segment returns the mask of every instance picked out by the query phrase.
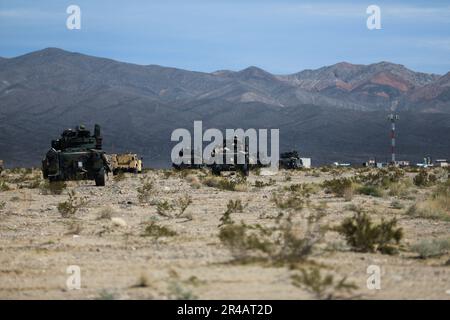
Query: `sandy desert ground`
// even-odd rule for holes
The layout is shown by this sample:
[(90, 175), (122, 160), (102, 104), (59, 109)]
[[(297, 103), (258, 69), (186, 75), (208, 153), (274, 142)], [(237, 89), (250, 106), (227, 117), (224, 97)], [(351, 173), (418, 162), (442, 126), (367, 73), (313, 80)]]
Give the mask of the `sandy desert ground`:
[[(322, 183), (327, 180), (363, 175), (377, 170), (333, 169), (316, 168), (303, 171), (280, 171), (273, 175), (264, 171), (254, 172), (244, 181), (233, 175), (217, 178), (204, 171), (149, 170), (140, 175), (126, 174), (108, 178), (106, 187), (96, 187), (92, 181), (70, 182), (59, 190), (54, 190), (40, 176), (40, 171), (23, 169), (5, 170), (0, 177), (0, 299), (305, 299), (328, 298), (377, 299), (450, 299), (450, 220), (448, 171), (441, 169), (435, 171), (431, 182), (419, 187), (412, 182), (418, 172), (405, 172), (401, 179), (369, 191), (356, 183), (340, 194), (330, 192)], [(323, 217), (313, 224), (312, 252), (280, 259), (248, 242), (237, 242), (235, 247), (219, 237), (220, 230), (231, 225), (260, 226), (276, 228), (291, 217), (291, 231), (299, 240), (306, 235), (308, 217), (317, 215)], [(378, 250), (363, 252), (352, 247), (335, 228), (357, 211), (365, 211), (375, 224), (396, 217), (398, 227), (402, 228), (403, 236), (394, 254), (383, 254)], [(70, 291), (66, 283), (69, 276), (67, 268), (73, 265), (80, 266), (82, 288)], [(368, 268), (373, 264), (381, 269), (380, 289), (367, 288)], [(303, 270), (311, 276), (317, 271), (320, 277), (310, 281), (309, 287), (305, 276), (300, 284), (293, 284)], [(343, 278), (355, 288), (347, 290), (339, 290), (337, 283)], [(284, 252), (281, 244), (273, 240), (270, 248)], [(327, 275), (333, 275), (331, 284), (324, 280)], [(258, 232), (257, 228), (248, 227), (247, 232)], [(74, 202), (68, 202), (70, 192), (74, 198)], [(247, 250), (241, 246), (248, 244)]]

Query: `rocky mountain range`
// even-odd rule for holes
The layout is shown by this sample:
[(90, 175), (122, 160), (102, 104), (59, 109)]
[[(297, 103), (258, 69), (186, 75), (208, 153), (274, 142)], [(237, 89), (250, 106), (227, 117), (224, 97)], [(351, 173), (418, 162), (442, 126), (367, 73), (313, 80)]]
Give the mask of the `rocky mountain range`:
[(385, 161), (389, 156), (389, 124), (385, 116), (393, 110), (400, 115), (398, 127), (398, 158), (420, 161), (426, 154), (435, 157), (450, 157), (450, 73), (440, 75), (415, 72), (401, 65), (385, 62), (366, 65), (358, 65), (344, 62), (314, 70), (306, 70), (288, 75), (275, 75), (256, 67), (250, 67), (240, 71), (222, 70), (210, 73), (197, 72), (154, 65), (138, 65), (69, 52), (53, 47), (12, 58), (0, 58), (0, 159), (4, 159), (9, 166), (37, 165), (49, 146), (51, 139), (57, 138), (64, 128), (83, 123), (90, 127), (96, 122), (103, 126), (105, 149), (109, 152), (135, 151), (143, 155), (147, 165), (169, 166), (171, 146), (170, 135), (175, 128), (192, 129), (194, 120), (203, 120), (204, 128), (280, 128), (281, 150), (298, 149), (302, 155), (312, 157), (314, 165), (337, 161), (361, 162), (372, 156)]

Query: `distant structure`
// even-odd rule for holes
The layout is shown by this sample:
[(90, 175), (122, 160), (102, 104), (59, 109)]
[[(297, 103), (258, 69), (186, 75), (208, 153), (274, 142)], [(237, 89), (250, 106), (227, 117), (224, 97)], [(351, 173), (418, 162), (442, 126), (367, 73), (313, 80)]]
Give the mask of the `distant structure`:
[(396, 114), (390, 114), (387, 119), (391, 121), (391, 164), (395, 165), (396, 164), (395, 149), (395, 124), (396, 120), (399, 120), (399, 116)]

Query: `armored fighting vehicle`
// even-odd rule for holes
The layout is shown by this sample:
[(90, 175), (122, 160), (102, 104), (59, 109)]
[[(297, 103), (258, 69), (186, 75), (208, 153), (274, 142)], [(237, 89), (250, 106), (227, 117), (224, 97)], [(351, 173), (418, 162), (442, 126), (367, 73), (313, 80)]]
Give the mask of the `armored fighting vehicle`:
[(290, 152), (285, 152), (280, 154), (279, 167), (283, 169), (297, 169), (301, 167), (302, 167), (302, 162), (297, 151), (288, 151)]
[(142, 160), (137, 154), (127, 153), (122, 154), (110, 154), (110, 161), (114, 175), (119, 174), (117, 173), (121, 172), (142, 173)]
[(82, 124), (74, 129), (65, 129), (60, 138), (51, 142), (51, 148), (47, 153), (42, 162), (43, 177), (51, 182), (57, 181), (78, 180), (94, 180), (97, 186), (105, 186), (105, 174), (111, 171), (110, 165), (102, 148), (102, 138), (100, 132), (100, 126), (96, 124), (93, 136)]
[[(245, 139), (244, 144), (235, 137), (231, 143), (232, 149), (228, 148), (227, 145), (226, 140), (223, 141), (223, 145), (215, 148), (214, 149), (211, 156), (216, 157), (214, 158), (222, 157), (223, 160), (221, 164), (219, 163), (208, 164), (207, 167), (211, 168), (213, 174), (218, 175), (223, 171), (237, 171), (242, 173), (243, 175), (248, 176), (250, 169), (250, 161), (248, 139)], [(239, 163), (239, 155), (244, 160)]]
[(4, 168), (4, 164), (3, 160), (0, 160), (0, 175), (1, 173), (2, 172)]

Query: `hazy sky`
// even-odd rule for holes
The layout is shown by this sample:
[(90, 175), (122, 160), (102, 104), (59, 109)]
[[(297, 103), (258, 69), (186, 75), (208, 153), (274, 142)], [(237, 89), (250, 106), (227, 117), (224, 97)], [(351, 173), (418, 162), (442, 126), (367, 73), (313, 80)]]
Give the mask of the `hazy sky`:
[[(291, 73), (308, 68), (315, 68), (343, 61), (366, 64), (384, 60), (402, 64), (414, 70), (442, 74), (450, 71), (450, 1), (352, 1), (236, 0), (149, 0), (145, 1), (45, 0), (36, 1), (12, 0), (0, 0), (0, 56), (11, 57), (47, 47), (53, 47), (140, 64), (156, 64), (208, 72), (220, 69), (238, 70), (254, 65), (279, 74)], [(81, 30), (68, 30), (66, 26), (67, 8), (71, 3), (81, 7)], [(366, 8), (373, 3), (381, 8), (381, 30), (368, 30)]]

